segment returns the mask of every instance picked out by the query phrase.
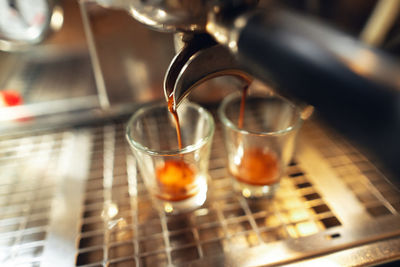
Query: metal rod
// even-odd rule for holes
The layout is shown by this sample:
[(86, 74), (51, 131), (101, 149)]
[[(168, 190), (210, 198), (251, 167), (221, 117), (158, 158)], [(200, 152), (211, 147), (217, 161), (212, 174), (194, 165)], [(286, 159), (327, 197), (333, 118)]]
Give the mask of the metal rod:
[(96, 47), (94, 38), (93, 33), (90, 26), (90, 20), (88, 16), (87, 10), (85, 5), (86, 1), (82, 0), (84, 1), (79, 1), (80, 9), (82, 17), (84, 29), (87, 39), (88, 46), (89, 48), (89, 52), (93, 68), (95, 81), (98, 94), (99, 101), (102, 109), (106, 109), (110, 107), (110, 103), (106, 88), (104, 79)]

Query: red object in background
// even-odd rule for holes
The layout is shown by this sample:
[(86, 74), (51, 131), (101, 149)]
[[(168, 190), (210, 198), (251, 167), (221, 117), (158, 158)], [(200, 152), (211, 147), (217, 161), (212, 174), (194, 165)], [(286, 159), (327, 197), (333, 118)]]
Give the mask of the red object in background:
[(19, 92), (9, 90), (7, 91), (0, 91), (0, 106), (5, 106), (3, 107), (11, 106), (15, 106), (23, 104), (23, 100), (22, 97)]
[[(20, 93), (16, 91), (10, 90), (0, 90), (0, 108), (5, 107), (9, 107), (22, 105), (23, 103), (23, 99)], [(11, 115), (11, 119), (9, 116), (4, 116), (0, 118), (0, 121), (5, 120), (12, 120), (20, 122), (24, 122), (33, 119), (33, 117), (29, 115), (29, 113), (25, 108), (23, 105), (20, 110), (20, 108), (19, 108)]]

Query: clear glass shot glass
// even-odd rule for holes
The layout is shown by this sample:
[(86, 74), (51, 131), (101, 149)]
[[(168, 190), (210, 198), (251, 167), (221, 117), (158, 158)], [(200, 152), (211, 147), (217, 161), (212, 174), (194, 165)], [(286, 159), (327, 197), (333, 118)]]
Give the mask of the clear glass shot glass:
[(260, 93), (247, 95), (245, 101), (243, 118), (241, 127), (239, 127), (239, 119), (241, 107), (242, 96), (239, 92), (227, 96), (222, 102), (218, 110), (218, 114), (223, 126), (225, 146), (227, 154), (228, 165), (228, 169), (234, 180), (234, 187), (238, 191), (245, 197), (249, 198), (266, 197), (272, 197), (279, 186), (280, 181), (285, 172), (285, 167), (290, 163), (295, 147), (297, 133), (302, 125), (301, 112), (296, 106), (284, 98), (274, 95), (269, 95)]
[(205, 109), (194, 103), (187, 102), (181, 104), (177, 111), (181, 128), (182, 148), (179, 150), (175, 122), (165, 103), (148, 104), (136, 111), (128, 122), (126, 136), (137, 162), (144, 183), (152, 198), (156, 208), (170, 214), (175, 214), (193, 210), (203, 205), (207, 196), (208, 164), (214, 130), (214, 121), (212, 115)]

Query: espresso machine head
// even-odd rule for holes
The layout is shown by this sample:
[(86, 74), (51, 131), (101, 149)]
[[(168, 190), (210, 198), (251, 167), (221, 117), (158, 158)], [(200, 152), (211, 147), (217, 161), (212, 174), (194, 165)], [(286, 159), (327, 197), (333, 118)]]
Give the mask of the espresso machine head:
[(224, 39), (223, 34), (227, 34), (228, 29), (224, 29), (225, 33), (221, 34), (217, 31), (222, 28), (215, 24), (217, 20), (224, 21), (235, 17), (246, 11), (254, 8), (258, 2), (254, 0), (237, 0), (233, 1), (219, 0), (186, 0), (176, 1), (172, 0), (154, 1), (142, 1), (132, 0), (128, 1), (108, 0), (96, 0), (102, 6), (122, 8), (128, 11), (133, 18), (155, 30), (175, 33), (175, 41), (178, 52), (172, 61), (166, 73), (164, 81), (164, 92), (166, 99), (173, 99), (174, 107), (178, 106), (191, 90), (207, 80), (220, 76), (228, 75), (238, 77), (243, 83), (249, 84), (253, 78), (240, 67), (234, 55), (230, 52), (229, 48), (217, 42), (218, 39)]
[[(148, 1), (130, 0), (94, 0), (105, 7), (124, 8), (132, 17), (155, 30), (175, 33), (180, 49), (167, 71), (164, 82), (165, 96), (174, 98), (177, 105), (197, 85), (210, 78), (223, 75), (234, 75), (248, 83), (253, 76), (261, 80), (279, 85), (280, 94), (289, 95), (317, 106), (323, 102), (320, 88), (326, 88), (325, 92), (334, 91), (338, 88), (342, 88), (346, 95), (359, 95), (361, 89), (368, 93), (372, 93), (372, 97), (368, 96), (366, 104), (388, 92), (399, 91), (399, 66), (382, 53), (343, 33), (331, 28), (316, 20), (275, 6), (276, 2), (268, 1), (260, 2), (253, 0), (179, 0)], [(358, 101), (364, 106), (363, 101)]]
[(163, 0), (159, 1), (152, 0), (148, 1), (132, 0), (96, 0), (98, 4), (108, 7), (124, 8), (138, 21), (156, 30), (167, 32), (205, 32), (210, 15), (217, 13), (228, 15), (239, 10), (243, 11), (256, 5), (258, 0), (236, 0), (232, 1), (222, 0)]

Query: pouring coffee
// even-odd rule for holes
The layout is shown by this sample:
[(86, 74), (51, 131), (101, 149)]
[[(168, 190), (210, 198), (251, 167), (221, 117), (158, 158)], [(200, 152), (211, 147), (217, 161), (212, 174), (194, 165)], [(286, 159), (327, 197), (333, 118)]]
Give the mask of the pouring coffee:
[(182, 34), (183, 48), (173, 60), (165, 75), (164, 92), (166, 97), (173, 96), (175, 100), (175, 107), (198, 85), (204, 81), (220, 75), (234, 75), (247, 82), (254, 77), (264, 82), (278, 84), (279, 94), (292, 97), (313, 105), (322, 117), (347, 136), (354, 139), (379, 157), (396, 172), (400, 174), (400, 167), (397, 162), (400, 145), (396, 138), (400, 133), (400, 113), (399, 109), (400, 89), (400, 70), (399, 63), (381, 51), (370, 47), (350, 36), (325, 25), (321, 21), (275, 6), (273, 2), (267, 1), (239, 0), (235, 1), (215, 0), (206, 1), (196, 0), (181, 1), (95, 0), (103, 6), (123, 8), (128, 11), (135, 19), (156, 30)]

